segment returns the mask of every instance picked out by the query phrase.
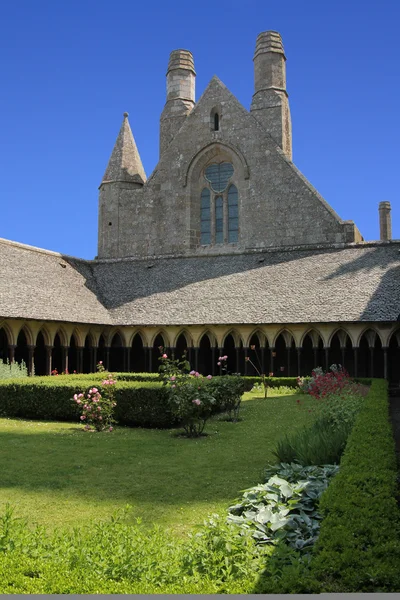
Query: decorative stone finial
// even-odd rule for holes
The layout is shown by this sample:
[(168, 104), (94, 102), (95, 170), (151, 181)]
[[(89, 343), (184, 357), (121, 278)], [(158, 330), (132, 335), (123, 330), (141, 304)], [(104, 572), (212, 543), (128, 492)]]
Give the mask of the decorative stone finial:
[(191, 71), (195, 74), (193, 54), (190, 51), (182, 49), (171, 51), (170, 55), (168, 67), (167, 74), (172, 70), (181, 69)]
[(261, 33), (257, 36), (255, 53), (254, 56), (254, 60), (260, 53), (272, 52), (281, 53), (284, 57), (284, 50), (282, 41), (281, 37), (279, 33), (275, 31), (266, 31)]
[(125, 112), (123, 113), (124, 119), (128, 118), (129, 114), (128, 112)]

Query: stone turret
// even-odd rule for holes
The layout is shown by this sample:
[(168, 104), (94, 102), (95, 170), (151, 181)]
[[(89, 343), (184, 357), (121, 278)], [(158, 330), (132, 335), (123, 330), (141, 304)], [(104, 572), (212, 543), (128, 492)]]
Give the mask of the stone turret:
[(390, 202), (386, 201), (382, 201), (379, 205), (379, 211), (380, 233), (380, 241), (388, 241), (392, 239), (391, 213), (391, 206)]
[(258, 34), (254, 58), (255, 90), (251, 106), (251, 113), (264, 127), (282, 149), (288, 158), (292, 161), (292, 131), (288, 97), (286, 89), (286, 59), (280, 34), (274, 31), (268, 31)]
[(171, 52), (169, 62), (167, 73), (167, 100), (160, 119), (160, 156), (161, 156), (179, 130), (188, 114), (192, 111), (195, 103), (195, 74), (193, 57), (190, 51), (179, 49)]
[(146, 175), (142, 163), (128, 120), (128, 113), (124, 113), (124, 119), (115, 144), (99, 189), (99, 218), (98, 241), (98, 258), (108, 258), (118, 256), (119, 250), (120, 226), (120, 207), (128, 200), (133, 201), (137, 194), (141, 194), (143, 186), (146, 181)]

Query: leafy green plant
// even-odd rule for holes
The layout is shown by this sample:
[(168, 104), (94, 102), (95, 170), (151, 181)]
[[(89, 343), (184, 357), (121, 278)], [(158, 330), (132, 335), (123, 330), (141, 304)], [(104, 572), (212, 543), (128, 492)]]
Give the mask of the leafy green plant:
[(322, 493), (327, 487), (331, 479), (338, 472), (338, 467), (334, 465), (327, 465), (320, 467), (303, 466), (294, 464), (282, 463), (271, 467), (266, 470), (267, 481), (245, 491), (240, 502), (229, 508), (228, 522), (232, 522), (246, 529), (252, 529), (253, 537), (261, 544), (276, 544), (284, 542), (296, 550), (308, 552), (318, 538), (321, 516), (318, 511), (318, 502)]
[(279, 440), (273, 452), (274, 456), (281, 462), (292, 462), (297, 461), (303, 465), (311, 465), (338, 464), (344, 451), (349, 434), (351, 430), (351, 425), (346, 422), (336, 425), (326, 418), (320, 418), (310, 427), (304, 428), (290, 435), (286, 434), (283, 438)]
[(74, 394), (73, 400), (75, 401), (82, 413), (80, 419), (85, 425), (84, 429), (90, 431), (93, 427), (96, 431), (113, 430), (112, 424), (116, 422), (113, 417), (116, 404), (115, 399), (115, 386), (116, 382), (113, 378), (113, 375), (109, 374), (102, 382), (101, 388), (92, 387), (85, 393)]
[[(388, 414), (387, 381), (375, 380), (351, 431), (341, 463), (339, 472), (321, 498), (319, 510), (323, 518), (319, 537), (310, 561), (304, 562), (299, 554), (292, 553), (287, 561), (269, 561), (253, 592), (260, 593), (309, 593), (400, 592), (400, 514), (396, 498), (398, 491), (397, 480), (397, 468), (393, 436)], [(270, 567), (275, 563), (274, 570)]]
[(194, 378), (195, 380), (185, 382), (170, 389), (171, 409), (177, 420), (182, 426), (185, 432), (188, 437), (197, 437), (203, 433), (206, 422), (211, 417), (216, 400), (211, 393), (209, 387), (205, 381), (199, 378)]
[(15, 362), (10, 363), (8, 358), (6, 362), (0, 361), (0, 379), (12, 379), (19, 378), (28, 377), (28, 370), (26, 365), (24, 361), (21, 361), (21, 363)]

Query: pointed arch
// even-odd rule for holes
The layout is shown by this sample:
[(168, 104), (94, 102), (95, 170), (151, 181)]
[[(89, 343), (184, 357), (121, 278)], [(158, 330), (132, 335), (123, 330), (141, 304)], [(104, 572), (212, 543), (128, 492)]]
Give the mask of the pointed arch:
[(308, 376), (317, 367), (325, 368), (324, 353), (324, 342), (320, 333), (314, 328), (310, 328), (304, 332), (301, 338), (300, 363), (299, 376)]
[(328, 353), (328, 363), (326, 366), (327, 370), (332, 364), (339, 364), (347, 370), (350, 375), (354, 375), (354, 362), (353, 341), (349, 333), (343, 327), (338, 328), (331, 334)]
[(0, 321), (0, 329), (4, 329), (6, 335), (8, 340), (8, 344), (15, 344), (16, 342), (13, 331), (9, 325), (6, 321), (2, 321), (1, 323)]
[(8, 347), (10, 342), (9, 341), (10, 338), (8, 337), (6, 328), (2, 325), (0, 328), (0, 361), (6, 363), (9, 357), (9, 352)]
[(66, 331), (63, 326), (59, 326), (54, 336), (53, 343), (54, 346), (54, 342), (55, 338), (58, 334), (61, 346), (67, 347), (68, 345), (69, 336), (67, 335)]
[(48, 334), (43, 326), (36, 334), (34, 354), (34, 363), (35, 375), (47, 375), (47, 353), (46, 346), (49, 346), (48, 342), (49, 338), (48, 336), (46, 340), (46, 332)]
[(172, 348), (173, 347), (177, 348), (177, 343), (178, 339), (182, 336), (184, 336), (188, 348), (192, 346), (193, 346), (193, 339), (189, 331), (185, 328), (181, 329), (181, 331), (180, 329), (173, 340)]
[(93, 372), (95, 368), (94, 361), (94, 357), (95, 339), (91, 331), (86, 333), (84, 340), (82, 360), (82, 373), (88, 373)]
[(109, 370), (112, 372), (123, 372), (126, 370), (124, 357), (125, 353), (124, 337), (120, 330), (116, 330), (110, 335), (109, 358)]
[(156, 330), (151, 338), (150, 342), (150, 346), (154, 347), (157, 336), (161, 336), (163, 340), (163, 347), (167, 348), (170, 347), (170, 343), (169, 336), (167, 332), (164, 328), (160, 328)]
[(370, 325), (363, 328), (363, 329), (359, 334), (356, 340), (354, 345), (357, 347), (364, 335), (367, 339), (370, 346), (374, 346), (375, 345), (376, 337), (378, 337), (382, 344), (382, 339), (379, 331), (372, 326)]
[(198, 361), (198, 366), (197, 370), (204, 375), (214, 375), (216, 367), (215, 362), (216, 337), (208, 330), (203, 332), (199, 340)]
[(50, 346), (52, 345), (52, 337), (48, 329), (44, 323), (37, 332), (35, 342), (35, 344), (37, 344), (37, 340), (40, 333), (43, 337), (43, 338), (45, 345)]
[(293, 333), (286, 328), (282, 328), (276, 335), (274, 340), (273, 361), (274, 368), (273, 369), (274, 375), (279, 377), (294, 376), (297, 374), (297, 357), (295, 339)]
[(384, 377), (384, 356), (381, 338), (377, 331), (372, 327), (366, 327), (358, 338), (358, 346), (357, 375), (363, 377)]
[(147, 346), (147, 339), (145, 334), (143, 330), (142, 329), (138, 329), (134, 331), (133, 331), (128, 342), (128, 346), (132, 346), (134, 339), (138, 336), (140, 337), (142, 344), (143, 348)]
[(20, 329), (17, 338), (17, 343), (15, 348), (14, 359), (17, 363), (21, 364), (23, 363), (28, 369), (29, 365), (29, 353), (28, 346), (32, 345), (32, 333), (25, 323)]
[(209, 340), (211, 347), (216, 347), (217, 345), (217, 339), (215, 335), (211, 330), (207, 329), (201, 333), (198, 339), (198, 346), (200, 347), (201, 342), (204, 337), (207, 336)]
[(235, 347), (240, 347), (241, 344), (244, 345), (244, 341), (242, 338), (240, 331), (239, 331), (235, 328), (230, 328), (224, 335), (222, 341), (222, 347), (224, 347), (225, 346), (226, 338), (231, 335), (235, 343)]
[(288, 347), (292, 344), (292, 341), (295, 342), (295, 337), (293, 333), (288, 328), (284, 327), (284, 328), (280, 329), (275, 335), (272, 346), (276, 348), (276, 344), (279, 337), (282, 336), (283, 339), (287, 348)]
[[(28, 345), (32, 345), (34, 344), (33, 339), (34, 341), (34, 337), (30, 328), (27, 323), (23, 323), (20, 328), (17, 337), (23, 332), (26, 338), (27, 344)], [(17, 343), (18, 345), (18, 340)]]
[(145, 339), (142, 332), (139, 330), (135, 332), (131, 341), (131, 362), (130, 360), (131, 371), (141, 373), (146, 371)]

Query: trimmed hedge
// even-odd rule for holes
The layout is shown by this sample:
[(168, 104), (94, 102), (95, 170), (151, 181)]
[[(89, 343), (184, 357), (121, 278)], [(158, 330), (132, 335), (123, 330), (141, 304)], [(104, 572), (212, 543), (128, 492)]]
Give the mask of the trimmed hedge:
[[(39, 377), (0, 381), (0, 416), (34, 419), (65, 421), (78, 421), (80, 416), (79, 407), (71, 400), (75, 393), (85, 392), (94, 384), (101, 390), (98, 378), (75, 375)], [(116, 400), (115, 419), (122, 425), (161, 428), (166, 428), (179, 425), (171, 410), (168, 389), (158, 378), (154, 381), (145, 382), (118, 380), (116, 384)], [(215, 377), (208, 383), (217, 401), (213, 413), (223, 412), (229, 395), (236, 392), (242, 394), (245, 388), (240, 377)]]
[(397, 471), (395, 448), (388, 410), (387, 381), (375, 380), (349, 437), (341, 463), (339, 472), (321, 498), (320, 509), (323, 516), (319, 538), (315, 546), (310, 565), (301, 562), (300, 558), (292, 556), (290, 566), (281, 568), (280, 575), (270, 564), (260, 578), (256, 593), (317, 593), (400, 592), (400, 512), (396, 500), (398, 490), (396, 481)]

